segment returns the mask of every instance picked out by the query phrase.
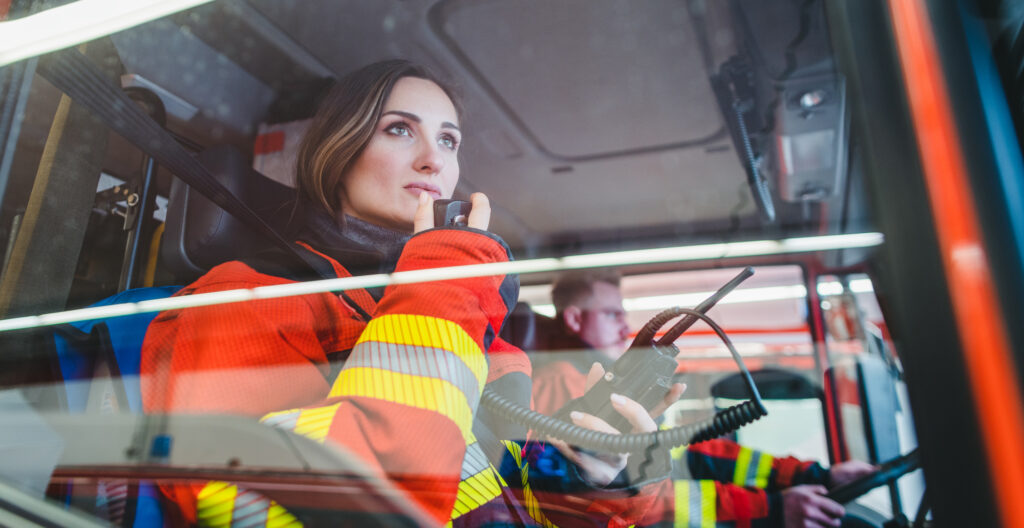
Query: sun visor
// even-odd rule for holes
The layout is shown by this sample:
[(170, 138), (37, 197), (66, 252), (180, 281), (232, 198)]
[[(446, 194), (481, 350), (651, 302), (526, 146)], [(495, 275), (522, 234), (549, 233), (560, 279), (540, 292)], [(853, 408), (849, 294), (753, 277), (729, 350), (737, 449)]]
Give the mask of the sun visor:
[[(652, 2), (640, 11), (630, 4), (614, 1), (577, 0), (549, 5), (545, 16), (538, 17), (532, 3), (521, 1), (483, 2), (442, 2), (432, 13), (433, 29), (523, 135), (550, 158), (577, 160), (707, 144), (723, 130), (723, 122), (708, 80), (707, 62), (718, 53), (710, 47), (729, 47), (732, 43), (726, 32), (709, 41), (698, 32), (694, 13), (685, 2)], [(496, 57), (515, 57), (520, 60), (492, 60)]]

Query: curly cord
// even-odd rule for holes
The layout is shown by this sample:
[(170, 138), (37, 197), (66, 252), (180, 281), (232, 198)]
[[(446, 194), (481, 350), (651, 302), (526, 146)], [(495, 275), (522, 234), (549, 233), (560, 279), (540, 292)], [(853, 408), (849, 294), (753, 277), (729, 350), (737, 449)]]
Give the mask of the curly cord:
[(750, 374), (731, 341), (719, 325), (705, 315), (692, 309), (674, 308), (681, 314), (697, 316), (711, 327), (727, 347), (741, 371), (752, 396), (751, 400), (725, 409), (709, 420), (683, 425), (667, 430), (648, 433), (612, 434), (598, 432), (538, 413), (506, 399), (493, 390), (485, 388), (480, 402), (499, 415), (513, 422), (527, 427), (540, 434), (553, 437), (582, 448), (610, 452), (638, 452), (646, 450), (650, 454), (649, 446), (674, 447), (711, 439), (735, 430), (764, 416), (767, 412)]
[(750, 170), (749, 175), (750, 182), (756, 193), (755, 199), (766, 220), (770, 222), (775, 220), (775, 211), (766, 180), (760, 173), (758, 168), (759, 163), (753, 149), (749, 133), (740, 107), (741, 103), (738, 98), (734, 98), (732, 107), (742, 142), (743, 152)]

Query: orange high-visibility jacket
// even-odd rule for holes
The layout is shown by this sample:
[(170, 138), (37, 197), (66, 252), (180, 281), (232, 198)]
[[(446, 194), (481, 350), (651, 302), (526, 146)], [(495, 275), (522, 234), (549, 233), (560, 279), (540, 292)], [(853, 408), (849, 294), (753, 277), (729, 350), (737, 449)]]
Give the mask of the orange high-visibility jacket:
[[(474, 426), (483, 385), (517, 376), (525, 380), (525, 403), (529, 397), (529, 361), (522, 352), (495, 337), (519, 292), (515, 277), (492, 276), (389, 286), (378, 302), (365, 290), (287, 297), (163, 312), (153, 321), (144, 344), (142, 364), (144, 405), (149, 412), (221, 412), (252, 416), (318, 440), (343, 446), (407, 492), (413, 500), (440, 523), (451, 520), (468, 525), (490, 522), (516, 524), (547, 524), (543, 492), (531, 490), (521, 443), (506, 442), (504, 446), (522, 469), (516, 475), (498, 475)], [(491, 234), (473, 229), (445, 229), (422, 231), (407, 241), (394, 271), (508, 261), (508, 246)], [(289, 283), (293, 280), (259, 272), (243, 262), (229, 262), (216, 268), (179, 293), (183, 295)], [(643, 495), (626, 500), (616, 496), (603, 504), (599, 498), (584, 508), (587, 519), (604, 525), (630, 525), (654, 498)], [(187, 520), (205, 522), (204, 503), (223, 513), (224, 505), (210, 501), (223, 495), (223, 483), (215, 490), (174, 491)], [(350, 274), (336, 259), (317, 253), (330, 262), (339, 278)], [(332, 371), (332, 364), (345, 360), (341, 371)], [(559, 512), (580, 505), (558, 504)]]

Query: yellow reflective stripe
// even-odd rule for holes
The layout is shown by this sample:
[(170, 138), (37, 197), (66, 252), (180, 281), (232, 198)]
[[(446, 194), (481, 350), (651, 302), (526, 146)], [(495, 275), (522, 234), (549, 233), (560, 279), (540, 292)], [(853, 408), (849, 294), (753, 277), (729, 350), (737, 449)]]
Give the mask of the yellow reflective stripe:
[[(236, 485), (220, 481), (209, 481), (197, 495), (196, 504), (197, 522), (204, 527), (232, 527), (239, 490)], [(304, 525), (283, 507), (274, 501), (259, 496), (267, 505), (264, 525), (268, 528), (300, 528)], [(251, 501), (238, 507), (243, 511), (254, 506), (255, 502)], [(245, 525), (251, 525), (253, 512), (242, 513), (248, 521)], [(252, 499), (253, 491), (243, 491)]]
[(716, 506), (716, 494), (715, 481), (707, 480), (696, 481), (686, 480), (678, 480), (674, 483), (675, 499), (675, 521), (674, 526), (678, 528), (715, 528), (717, 515)]
[(747, 485), (747, 474), (752, 456), (752, 450), (745, 447), (741, 447), (736, 460), (735, 465), (733, 483), (739, 486), (743, 486)]
[(547, 528), (556, 528), (558, 527), (546, 518), (541, 509), (539, 501), (532, 492), (528, 485), (524, 484), (523, 488), (524, 500), (527, 510), (528, 515), (535, 521)]
[(336, 404), (317, 408), (301, 409), (299, 415), (296, 421), (294, 432), (308, 437), (318, 442), (323, 443), (338, 407), (340, 403)]
[(480, 347), (460, 325), (448, 320), (420, 315), (398, 314), (391, 314), (378, 317), (370, 321), (357, 341), (356, 345), (366, 341), (377, 341), (405, 345), (442, 348), (451, 352), (461, 360), (476, 376), (480, 387), (484, 386), (488, 369), (486, 359)]
[(515, 461), (517, 466), (522, 467), (521, 447), (518, 443), (506, 440), (502, 441), (505, 445), (507, 450), (511, 453)]
[(496, 472), (491, 466), (484, 470), (463, 480), (459, 483), (455, 505), (450, 519), (457, 518), (500, 496), (501, 492), (501, 487), (496, 476)]
[[(522, 487), (523, 499), (528, 515), (535, 521), (547, 528), (557, 528), (543, 513), (539, 501), (533, 493), (529, 486), (528, 479), (529, 468), (527, 464), (523, 462), (521, 446), (515, 442), (504, 440), (503, 442), (515, 461), (516, 465), (520, 467), (520, 475)], [(499, 473), (498, 477), (502, 484), (507, 486)]]
[[(323, 443), (338, 407), (342, 404), (338, 403), (331, 405), (306, 409), (294, 409), (270, 413), (262, 417), (260, 421), (282, 429), (289, 430), (305, 436), (318, 442)], [(275, 423), (274, 417), (282, 416), (290, 414), (296, 415), (294, 420), (287, 420), (279, 423)]]
[(235, 499), (237, 495), (237, 486), (225, 482), (211, 481), (202, 488), (197, 497), (197, 520), (201, 526), (218, 527), (231, 525)]
[(690, 488), (690, 481), (674, 481), (675, 501), (675, 521), (674, 526), (678, 528), (688, 528), (690, 525), (689, 496)]
[(755, 482), (755, 486), (762, 489), (767, 488), (773, 462), (773, 457), (765, 453), (761, 453), (756, 471)]
[(275, 502), (271, 501), (271, 504), (267, 514), (267, 520), (265, 526), (268, 528), (300, 528), (304, 526), (300, 521), (284, 508)]
[(717, 514), (716, 503), (717, 502), (715, 482), (708, 480), (700, 480), (701, 500), (701, 528), (715, 528)]
[(352, 396), (373, 398), (435, 412), (452, 420), (459, 428), (468, 444), (472, 442), (471, 430), (473, 415), (466, 396), (459, 388), (444, 380), (398, 373), (379, 369), (363, 368), (343, 369), (338, 376), (332, 396)]

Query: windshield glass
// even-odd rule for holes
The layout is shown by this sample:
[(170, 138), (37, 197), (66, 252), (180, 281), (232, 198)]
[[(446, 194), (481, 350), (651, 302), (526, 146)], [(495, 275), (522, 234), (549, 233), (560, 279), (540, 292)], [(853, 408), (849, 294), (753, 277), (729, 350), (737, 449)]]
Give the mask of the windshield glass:
[[(68, 514), (75, 523), (224, 526), (258, 522), (373, 525), (702, 525), (734, 520), (779, 527), (798, 516), (857, 519), (875, 527), (902, 514), (928, 519), (914, 413), (938, 388), (903, 371), (925, 363), (921, 323), (906, 316), (911, 295), (960, 291), (954, 276), (926, 268), (916, 284), (910, 260), (944, 244), (917, 152), (918, 111), (908, 103), (896, 42), (885, 9), (830, 6), (825, 1), (543, 2), (528, 1), (312, 2), (245, 0), (122, 3), (83, 1), (0, 4), (2, 111), (0, 115), (0, 341), (3, 345), (1, 453), (0, 499), (21, 493), (41, 509), (25, 520)], [(983, 12), (980, 53), (999, 56), (998, 14)], [(958, 345), (950, 345), (945, 370), (968, 372)], [(990, 321), (1013, 313), (1013, 293), (1003, 293)], [(972, 386), (962, 381), (953, 397), (972, 410)], [(952, 322), (959, 316), (946, 296), (931, 304)], [(914, 175), (890, 183), (897, 166)], [(957, 318), (948, 332), (974, 328)], [(868, 44), (850, 34), (882, 36)]]

